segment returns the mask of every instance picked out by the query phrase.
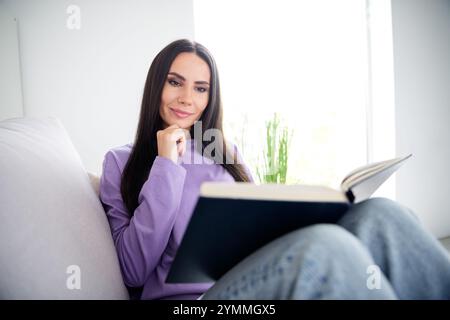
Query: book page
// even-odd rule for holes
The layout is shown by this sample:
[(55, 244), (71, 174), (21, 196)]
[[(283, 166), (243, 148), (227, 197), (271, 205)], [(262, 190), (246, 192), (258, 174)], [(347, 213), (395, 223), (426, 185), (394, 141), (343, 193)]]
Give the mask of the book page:
[(405, 160), (411, 156), (411, 153), (410, 155), (389, 160), (373, 163), (356, 169), (349, 173), (343, 180), (341, 184), (342, 190), (346, 191), (350, 189), (354, 185), (364, 180), (368, 177), (386, 169), (392, 166)]
[(234, 183), (216, 182), (206, 182), (201, 185), (200, 195), (204, 197), (219, 198), (244, 199), (251, 200), (294, 201), (339, 202), (349, 202), (342, 191), (323, 186), (305, 185), (264, 184), (258, 185), (252, 183), (238, 182)]

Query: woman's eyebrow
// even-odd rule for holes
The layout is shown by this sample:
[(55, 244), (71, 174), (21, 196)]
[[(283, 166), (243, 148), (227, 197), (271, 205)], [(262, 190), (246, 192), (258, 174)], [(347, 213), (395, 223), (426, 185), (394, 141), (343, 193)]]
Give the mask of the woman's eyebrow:
[[(168, 75), (172, 75), (177, 77), (184, 81), (186, 81), (186, 79), (182, 76), (179, 74), (175, 72), (169, 72)], [(204, 84), (208, 85), (210, 84), (206, 81), (195, 81), (196, 84)]]

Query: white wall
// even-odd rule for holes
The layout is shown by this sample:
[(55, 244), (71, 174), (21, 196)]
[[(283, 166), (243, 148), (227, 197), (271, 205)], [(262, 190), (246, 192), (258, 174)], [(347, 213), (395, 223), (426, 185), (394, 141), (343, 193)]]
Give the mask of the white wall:
[(392, 0), (394, 51), (397, 150), (398, 154), (414, 153), (414, 158), (397, 173), (397, 200), (407, 205), (415, 210), (425, 225), (438, 237), (450, 236), (450, 66), (450, 0)]
[[(104, 154), (112, 147), (125, 144), (133, 141), (137, 124), (145, 79), (151, 62), (156, 54), (168, 43), (179, 38), (193, 38), (194, 29), (192, 0), (173, 0), (169, 1), (143, 0), (124, 1), (116, 0), (77, 0), (73, 1), (49, 0), (33, 0), (27, 1), (5, 0), (1, 3), (18, 19), (19, 29), (20, 55), (22, 63), (24, 106), (24, 116), (57, 116), (64, 124), (81, 156), (87, 170), (100, 174)], [(69, 5), (77, 5), (80, 9), (80, 29), (69, 29), (66, 22), (73, 14), (66, 12)]]
[(23, 115), (22, 93), (20, 67), (18, 35), (17, 22), (6, 8), (4, 4), (0, 2), (0, 86), (0, 120), (16, 117), (22, 117)]

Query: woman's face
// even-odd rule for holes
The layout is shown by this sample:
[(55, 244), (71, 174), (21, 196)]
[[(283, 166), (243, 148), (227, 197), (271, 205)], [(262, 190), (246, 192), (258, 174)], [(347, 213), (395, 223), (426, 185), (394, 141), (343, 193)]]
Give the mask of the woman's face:
[(194, 53), (180, 53), (174, 60), (169, 70), (162, 92), (159, 112), (164, 124), (164, 128), (176, 124), (180, 127), (188, 130), (201, 116), (208, 103), (209, 96), (210, 70), (208, 64)]

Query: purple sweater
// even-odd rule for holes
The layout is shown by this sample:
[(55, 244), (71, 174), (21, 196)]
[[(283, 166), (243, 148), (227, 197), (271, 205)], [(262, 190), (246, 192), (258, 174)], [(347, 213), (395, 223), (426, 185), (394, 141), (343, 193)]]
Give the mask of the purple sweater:
[[(179, 160), (177, 164), (166, 158), (157, 156), (151, 169), (147, 181), (144, 183), (138, 198), (139, 205), (134, 212), (134, 216), (130, 219), (129, 215), (121, 196), (120, 189), (121, 175), (131, 152), (132, 144), (114, 148), (107, 152), (103, 164), (103, 171), (100, 182), (100, 197), (108, 219), (118, 256), (124, 281), (127, 286), (134, 287), (144, 287), (141, 299), (196, 299), (211, 287), (213, 283), (172, 284), (164, 283), (169, 270), (198, 198), (201, 184), (206, 181), (235, 181), (232, 177), (222, 166), (215, 164), (195, 151), (193, 140), (188, 140), (185, 154)], [(201, 164), (190, 164), (193, 156), (205, 161)]]

